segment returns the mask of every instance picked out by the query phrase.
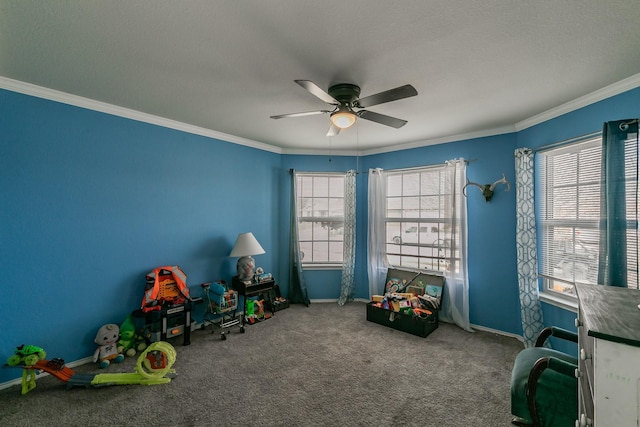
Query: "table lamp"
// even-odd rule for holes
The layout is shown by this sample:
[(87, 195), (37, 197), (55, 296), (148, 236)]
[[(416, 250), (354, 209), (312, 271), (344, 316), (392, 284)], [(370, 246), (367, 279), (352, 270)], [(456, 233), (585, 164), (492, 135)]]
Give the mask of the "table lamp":
[(237, 275), (239, 279), (244, 282), (251, 281), (254, 275), (255, 262), (251, 255), (265, 254), (265, 251), (251, 232), (239, 234), (229, 257), (239, 257), (237, 264)]

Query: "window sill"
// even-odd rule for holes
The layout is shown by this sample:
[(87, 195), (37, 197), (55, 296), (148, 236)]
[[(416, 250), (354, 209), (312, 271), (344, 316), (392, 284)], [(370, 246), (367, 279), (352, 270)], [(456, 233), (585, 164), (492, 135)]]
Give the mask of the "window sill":
[(578, 305), (577, 300), (573, 300), (565, 298), (555, 296), (548, 293), (540, 292), (539, 295), (539, 300), (542, 302), (564, 309), (572, 312), (577, 313), (578, 309)]
[(328, 264), (312, 264), (310, 265), (302, 265), (302, 269), (305, 270), (342, 270), (342, 265)]

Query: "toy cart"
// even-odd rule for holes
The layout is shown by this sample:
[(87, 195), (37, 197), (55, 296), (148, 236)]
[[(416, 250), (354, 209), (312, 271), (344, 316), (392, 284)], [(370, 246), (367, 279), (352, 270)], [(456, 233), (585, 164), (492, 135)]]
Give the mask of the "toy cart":
[[(230, 333), (229, 328), (240, 324), (240, 332), (244, 333), (244, 327), (241, 323), (240, 317), (237, 313), (238, 303), (238, 292), (232, 289), (230, 290), (225, 286), (224, 282), (209, 282), (202, 284), (206, 308), (203, 320), (202, 329), (207, 326), (216, 324), (221, 328), (221, 340), (226, 340), (226, 334)], [(212, 333), (216, 332), (212, 327)]]

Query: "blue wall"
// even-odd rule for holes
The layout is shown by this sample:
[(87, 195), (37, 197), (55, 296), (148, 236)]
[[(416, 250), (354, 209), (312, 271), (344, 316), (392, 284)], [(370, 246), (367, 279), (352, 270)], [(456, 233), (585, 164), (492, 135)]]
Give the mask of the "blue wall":
[[(469, 188), (467, 201), (468, 217), (468, 234), (470, 320), (473, 324), (521, 335), (515, 249), (515, 189), (508, 192), (501, 184), (489, 204), (484, 200), (479, 189)], [(491, 183), (501, 178), (504, 172), (509, 182), (514, 183), (515, 164), (513, 155), (516, 145), (515, 133), (468, 140), (369, 156), (363, 162), (366, 168), (380, 167), (384, 169), (392, 169), (441, 164), (448, 160), (462, 157), (470, 161), (466, 171), (468, 179), (482, 184)], [(362, 211), (358, 219), (366, 222), (366, 211)]]
[[(267, 252), (255, 258), (268, 272), (275, 268), (278, 257), (279, 223), (272, 220), (278, 215), (280, 155), (7, 91), (0, 91), (0, 181), (2, 185), (2, 207), (0, 211), (0, 254), (4, 300), (0, 307), (0, 317), (6, 322), (0, 334), (0, 361), (6, 360), (16, 346), (24, 343), (42, 346), (50, 356), (72, 361), (91, 355), (97, 346), (93, 342), (97, 329), (104, 323), (121, 323), (130, 312), (140, 306), (147, 273), (157, 266), (177, 264), (185, 271), (193, 294), (200, 295), (199, 283), (220, 279), (229, 280), (235, 271), (235, 260), (227, 257), (239, 232), (252, 231)], [(18, 369), (0, 369), (0, 383), (21, 375)]]
[(637, 118), (640, 113), (640, 88), (637, 88), (598, 102), (528, 128), (518, 132), (517, 143), (519, 147), (537, 148), (602, 130), (603, 122), (631, 118)]
[[(280, 270), (282, 274), (282, 283), (288, 283), (289, 265), (287, 261), (290, 248), (290, 228), (291, 180), (290, 168), (300, 172), (345, 172), (349, 170), (356, 170), (358, 162), (355, 156), (335, 156), (283, 155), (280, 187), (282, 195), (281, 199), (280, 210), (284, 214), (280, 216), (280, 227), (282, 238), (280, 244), (281, 255), (280, 264)], [(313, 300), (337, 299), (340, 294), (341, 270), (307, 270), (303, 273), (307, 285), (309, 298)], [(356, 242), (356, 265), (364, 263), (363, 258), (362, 246)], [(368, 285), (362, 283), (362, 276), (356, 275), (356, 295), (360, 295), (359, 289)], [(359, 174), (356, 181), (357, 188), (361, 187), (361, 174)], [(357, 197), (357, 204), (361, 204), (361, 197)]]
[[(486, 203), (480, 192), (470, 191), (468, 205), (469, 229), (469, 266), (471, 322), (482, 326), (521, 335), (518, 292), (515, 259), (515, 191), (504, 192), (505, 187), (500, 187), (490, 203)], [(468, 176), (470, 180), (483, 183), (493, 182), (501, 177), (504, 172), (511, 183), (514, 179), (514, 164), (515, 134), (509, 134), (362, 157), (357, 164), (353, 158), (339, 157), (311, 156), (283, 156), (283, 168), (294, 168), (301, 171), (344, 171), (358, 167), (357, 190), (357, 239), (355, 280), (356, 284), (355, 298), (369, 298), (366, 262), (368, 169), (378, 167), (385, 169), (393, 169), (438, 164), (454, 158), (463, 157), (472, 161), (468, 168)], [(305, 270), (305, 279), (311, 299), (335, 299), (339, 294), (340, 270), (322, 271)], [(288, 236), (285, 225), (287, 218), (280, 223), (283, 234)], [(290, 197), (283, 197), (287, 204), (282, 206), (282, 211), (286, 213)], [(287, 181), (282, 187), (290, 191), (290, 186)]]
[[(368, 168), (392, 169), (437, 164), (459, 156), (471, 161), (466, 172), (470, 180), (485, 184), (499, 179), (504, 171), (509, 181), (514, 183), (514, 148), (525, 146), (533, 148), (600, 130), (603, 121), (640, 116), (640, 89), (633, 90), (515, 133), (361, 157), (281, 155), (11, 92), (0, 90), (0, 181), (3, 187), (0, 214), (0, 253), (5, 301), (0, 306), (0, 317), (6, 322), (0, 337), (0, 361), (5, 360), (21, 343), (44, 346), (50, 356), (72, 361), (90, 356), (96, 348), (92, 338), (103, 323), (119, 322), (141, 302), (145, 274), (159, 265), (180, 265), (187, 274), (192, 294), (200, 295), (199, 283), (229, 278), (235, 273), (235, 260), (227, 257), (238, 233), (252, 230), (267, 253), (256, 257), (257, 264), (273, 272), (287, 295), (288, 277), (290, 180), (289, 168), (305, 171), (344, 171), (358, 168), (357, 211), (356, 298), (368, 298), (366, 263), (367, 196)], [(471, 323), (515, 334), (521, 334), (515, 254), (515, 188), (506, 193), (501, 185), (490, 204), (473, 187), (468, 196), (469, 240), (470, 312)], [(336, 299), (339, 295), (340, 271), (305, 271), (310, 299)], [(543, 306), (546, 323), (572, 328), (573, 314), (547, 304)], [(21, 375), (19, 370), (1, 369), (0, 384)]]
[[(609, 121), (640, 117), (640, 87), (598, 102), (520, 131), (517, 135), (517, 146), (530, 148), (534, 149), (585, 135), (602, 130), (603, 123)], [(542, 303), (543, 314), (546, 325), (556, 325), (571, 330), (576, 331), (574, 322), (576, 314), (549, 304)], [(560, 341), (553, 344), (558, 348), (567, 351), (572, 349), (575, 353), (576, 346), (572, 345), (567, 346)]]

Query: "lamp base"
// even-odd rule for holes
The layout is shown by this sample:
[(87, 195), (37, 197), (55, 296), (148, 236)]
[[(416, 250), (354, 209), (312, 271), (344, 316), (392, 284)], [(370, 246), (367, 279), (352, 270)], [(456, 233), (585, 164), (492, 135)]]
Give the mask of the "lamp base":
[(250, 256), (243, 256), (238, 259), (237, 266), (237, 273), (238, 279), (244, 282), (250, 282), (253, 280), (255, 267), (255, 263), (254, 259)]

